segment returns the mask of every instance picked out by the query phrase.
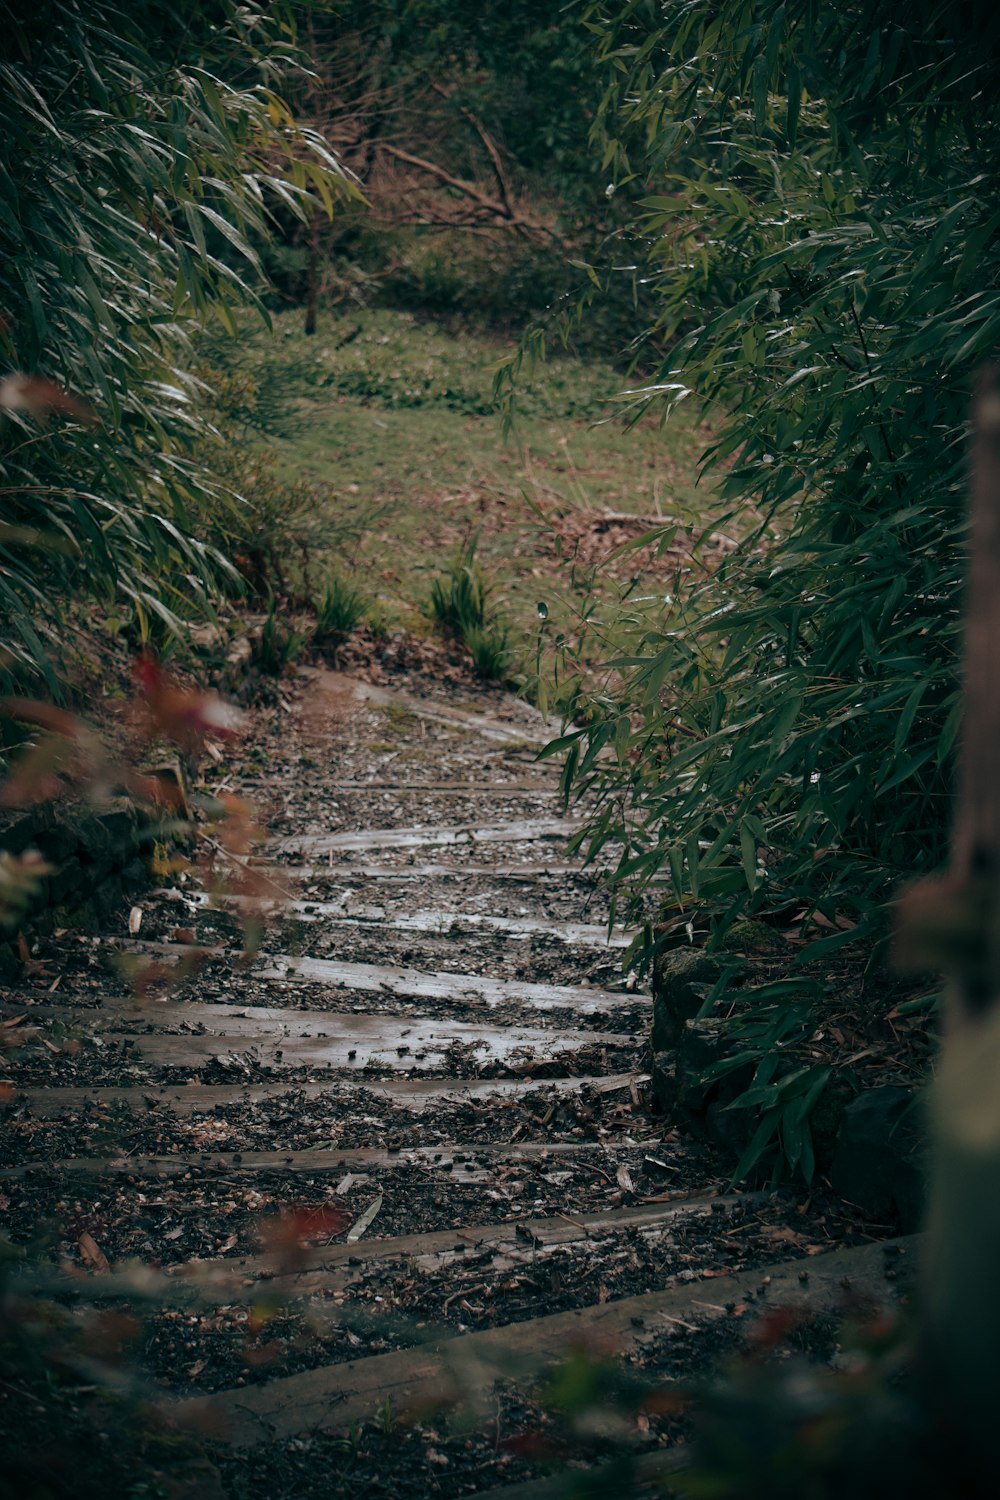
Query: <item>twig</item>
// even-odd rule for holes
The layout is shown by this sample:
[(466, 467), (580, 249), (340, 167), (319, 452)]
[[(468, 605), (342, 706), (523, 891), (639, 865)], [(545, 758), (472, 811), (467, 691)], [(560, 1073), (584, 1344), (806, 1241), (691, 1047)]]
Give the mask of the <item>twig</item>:
[(285, 899), (290, 901), (294, 899), (291, 893), (254, 865), (250, 857), (242, 857), (228, 850), (214, 839), (202, 833), (203, 840), (225, 859), (234, 863), (245, 869), (254, 869), (256, 875), (269, 885)]
[(535, 236), (550, 239), (556, 239), (552, 229), (510, 211), (502, 201), (491, 197), (466, 180), (456, 176), (437, 164), (399, 147), (383, 142), (381, 146), (382, 151), (391, 156), (436, 177), (509, 223), (514, 227), (530, 230)]
[(468, 1288), (461, 1288), (446, 1298), (442, 1306), (444, 1313), (448, 1311), (452, 1302), (460, 1297), (466, 1298), (479, 1291), (487, 1291), (486, 1283), (480, 1283)]

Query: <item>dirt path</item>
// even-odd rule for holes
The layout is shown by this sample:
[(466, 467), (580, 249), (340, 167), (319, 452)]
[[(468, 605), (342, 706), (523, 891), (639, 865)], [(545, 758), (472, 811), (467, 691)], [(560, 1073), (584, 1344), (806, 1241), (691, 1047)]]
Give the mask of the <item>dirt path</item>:
[[(5, 1009), (37, 1028), (16, 1061), (18, 1094), (7, 1115), (1, 1184), (6, 1231), (24, 1241), (54, 1221), (53, 1252), (93, 1273), (132, 1262), (162, 1265), (176, 1294), (155, 1293), (144, 1316), (141, 1353), (165, 1402), (182, 1414), (218, 1392), (220, 1463), (227, 1495), (472, 1495), (537, 1473), (530, 1436), (551, 1421), (535, 1402), (532, 1376), (569, 1346), (590, 1342), (669, 1382), (705, 1367), (712, 1350), (732, 1345), (772, 1284), (794, 1301), (807, 1289), (829, 1304), (843, 1286), (884, 1288), (882, 1247), (843, 1248), (873, 1238), (840, 1204), (728, 1191), (722, 1166), (705, 1146), (669, 1130), (648, 1106), (644, 1063), (651, 1002), (621, 966), (622, 937), (606, 942), (607, 905), (594, 878), (564, 854), (569, 824), (557, 799), (557, 770), (535, 758), (547, 730), (533, 709), (491, 691), (386, 692), (323, 671), (311, 674), (211, 784), (257, 799), (272, 832), (269, 877), (285, 899), (268, 907), (260, 953), (242, 959), (238, 918), (254, 904), (221, 912), (187, 884), (144, 899), (138, 934), (122, 922), (101, 940), (57, 937)], [(185, 964), (195, 942), (211, 952), (196, 974), (168, 994), (132, 992), (128, 966)], [(669, 1446), (686, 1430), (677, 1412), (647, 1419), (632, 1434), (646, 1451)], [(249, 1488), (237, 1450), (260, 1449)], [(441, 1408), (464, 1395), (460, 1416), (448, 1422)]]

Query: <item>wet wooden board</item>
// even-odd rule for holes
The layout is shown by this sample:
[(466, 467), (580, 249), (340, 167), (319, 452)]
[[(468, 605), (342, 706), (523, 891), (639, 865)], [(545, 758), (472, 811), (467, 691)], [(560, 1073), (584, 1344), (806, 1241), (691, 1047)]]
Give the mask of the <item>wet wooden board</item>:
[[(202, 1421), (209, 1412), (224, 1423), (221, 1439), (243, 1449), (316, 1431), (338, 1431), (371, 1417), (376, 1407), (388, 1401), (396, 1416), (428, 1414), (461, 1398), (466, 1404), (487, 1393), (497, 1378), (540, 1371), (581, 1344), (605, 1353), (620, 1353), (682, 1321), (727, 1317), (726, 1304), (750, 1304), (760, 1308), (809, 1306), (816, 1311), (838, 1305), (848, 1295), (890, 1302), (899, 1284), (887, 1282), (885, 1247), (876, 1243), (738, 1274), (723, 1276), (469, 1334), (433, 1337), (423, 1346), (307, 1371), (258, 1386), (220, 1392), (209, 1399), (179, 1400), (165, 1408), (176, 1422)], [(911, 1259), (916, 1240), (894, 1242)], [(892, 1256), (892, 1270), (897, 1271), (903, 1257)]]
[[(602, 1045), (620, 1047), (638, 1039), (622, 1033), (535, 1029), (514, 1024), (503, 1026), (380, 1014), (247, 1006), (198, 1004), (173, 1001), (136, 1003), (116, 998), (103, 1010), (46, 1006), (32, 1007), (31, 1018), (54, 1018), (70, 1026), (74, 1035), (130, 1041), (133, 1054), (159, 1066), (203, 1066), (214, 1060), (237, 1069), (250, 1066), (240, 1058), (273, 1068), (307, 1067), (361, 1072), (368, 1066), (390, 1071), (429, 1071), (450, 1064), (453, 1047), (465, 1048), (478, 1066), (489, 1063), (523, 1064), (527, 1072), (532, 1061), (570, 1063), (575, 1050)], [(172, 1025), (193, 1030), (170, 1032), (162, 1028)]]
[(214, 902), (205, 894), (195, 903), (202, 907), (214, 905), (241, 910), (259, 910), (308, 922), (320, 921), (335, 926), (365, 927), (375, 925), (383, 932), (404, 931), (436, 936), (460, 936), (485, 930), (501, 933), (509, 940), (518, 941), (549, 937), (571, 945), (603, 949), (627, 947), (635, 934), (614, 932), (609, 936), (606, 925), (522, 917), (510, 918), (484, 914), (427, 909), (399, 916), (380, 906), (355, 902), (325, 902), (306, 898), (284, 901), (278, 896), (272, 898), (226, 897)]
[[(657, 1449), (630, 1456), (632, 1480), (643, 1484), (642, 1495), (650, 1500), (662, 1500), (664, 1486), (656, 1481), (684, 1470), (691, 1458), (693, 1449), (685, 1443), (668, 1449)], [(551, 1475), (476, 1492), (477, 1500), (567, 1500), (566, 1473), (561, 1471)], [(595, 1500), (599, 1497), (623, 1497), (621, 1457), (583, 1469), (574, 1467), (572, 1472), (576, 1480), (587, 1484), (586, 1494)], [(629, 1488), (627, 1500), (639, 1500), (639, 1491)]]
[[(581, 1243), (628, 1231), (666, 1228), (679, 1218), (728, 1210), (737, 1205), (761, 1203), (768, 1195), (760, 1192), (721, 1194), (706, 1191), (672, 1200), (575, 1214), (526, 1218), (513, 1222), (481, 1224), (308, 1248), (299, 1253), (298, 1269), (306, 1273), (318, 1272), (352, 1262), (368, 1262), (401, 1256), (461, 1261), (463, 1255), (473, 1259), (476, 1252), (501, 1246), (518, 1248), (530, 1254), (533, 1248)], [(186, 1274), (187, 1269), (215, 1265), (239, 1272), (260, 1274), (275, 1269), (275, 1261), (261, 1255), (195, 1261), (171, 1269), (169, 1274)]]
[(333, 780), (328, 784), (331, 791), (390, 792), (404, 796), (428, 793), (445, 796), (471, 796), (480, 795), (486, 799), (525, 796), (547, 796), (555, 802), (559, 801), (558, 781), (553, 774), (545, 775), (546, 769), (553, 770), (543, 763), (540, 768), (541, 774), (538, 778), (507, 781), (492, 778), (487, 786), (481, 781), (433, 781), (395, 780), (382, 778)]
[[(358, 963), (278, 953), (262, 955), (251, 971), (256, 979), (286, 982), (301, 980), (319, 983), (352, 993), (390, 995), (412, 1000), (425, 999), (491, 1009), (512, 1006), (543, 1013), (565, 1011), (578, 1015), (611, 1016), (617, 1009), (644, 1010), (652, 1005), (651, 997), (632, 990), (609, 990), (584, 984), (573, 986), (494, 978), (454, 971), (422, 970), (396, 965)], [(179, 943), (135, 940), (124, 944), (127, 951), (183, 959), (197, 955), (202, 962), (220, 958), (241, 959), (241, 952)], [(146, 1011), (148, 1002), (140, 1007), (128, 999), (107, 998), (105, 1006)], [(218, 1012), (221, 1007), (200, 1007), (197, 1014)], [(227, 1015), (239, 1007), (225, 1007)]]
[(480, 1003), (490, 1008), (514, 1004), (542, 1012), (564, 1010), (580, 1015), (606, 1014), (621, 1008), (651, 1007), (651, 998), (634, 992), (496, 979), (446, 971), (427, 971), (384, 965), (345, 963), (338, 960), (278, 955), (264, 959), (254, 971), (260, 978), (284, 980), (305, 979), (360, 993), (375, 992), (411, 998)]
[(470, 849), (482, 843), (521, 843), (551, 840), (568, 840), (580, 827), (579, 823), (561, 818), (535, 818), (490, 825), (465, 824), (434, 827), (388, 828), (346, 831), (332, 834), (296, 834), (273, 840), (269, 846), (276, 852), (294, 854), (319, 855), (341, 851), (462, 845)]
[[(117, 1016), (84, 1011), (69, 1014), (73, 1033), (116, 1041), (128, 1038), (133, 1055), (159, 1067), (205, 1067), (210, 1061), (248, 1074), (262, 1065), (275, 1073), (290, 1068), (309, 1068), (360, 1074), (369, 1067), (393, 1073), (425, 1073), (447, 1067), (454, 1071), (453, 1047), (463, 1047), (476, 1067), (496, 1063), (531, 1071), (532, 1064), (556, 1064), (570, 1071), (577, 1049), (637, 1045), (637, 1039), (623, 1032), (542, 1031), (515, 1025), (499, 1029), (467, 1022), (447, 1022), (353, 1013), (340, 1016), (322, 1011), (265, 1011), (263, 1007), (249, 1007), (234, 1016), (198, 1016), (202, 1032), (128, 1031), (127, 1022), (139, 1023), (139, 1017)], [(185, 1008), (200, 1013), (230, 1009), (206, 1006)], [(170, 1017), (176, 1026), (181, 1017)]]
[(97, 1109), (119, 1104), (142, 1110), (164, 1105), (180, 1115), (300, 1094), (307, 1098), (345, 1097), (358, 1103), (365, 1092), (382, 1096), (417, 1113), (434, 1105), (495, 1097), (509, 1098), (538, 1092), (564, 1094), (590, 1089), (600, 1093), (614, 1093), (647, 1084), (651, 1076), (640, 1072), (597, 1076), (589, 1075), (558, 1079), (487, 1079), (451, 1080), (432, 1078), (403, 1078), (263, 1083), (252, 1081), (240, 1084), (212, 1086), (198, 1083), (174, 1088), (150, 1082), (147, 1086), (119, 1087), (106, 1086), (29, 1088), (18, 1090), (12, 1105), (25, 1101), (35, 1117), (48, 1118), (93, 1106)]
[[(340, 878), (362, 878), (382, 881), (445, 880), (481, 878), (499, 882), (534, 884), (557, 878), (561, 884), (571, 881), (592, 887), (598, 882), (597, 871), (586, 869), (579, 864), (557, 863), (517, 863), (500, 866), (472, 864), (428, 863), (399, 866), (352, 862), (348, 864), (337, 864), (308, 862), (269, 866), (284, 879), (304, 879), (336, 876)], [(269, 862), (257, 861), (264, 869)]]

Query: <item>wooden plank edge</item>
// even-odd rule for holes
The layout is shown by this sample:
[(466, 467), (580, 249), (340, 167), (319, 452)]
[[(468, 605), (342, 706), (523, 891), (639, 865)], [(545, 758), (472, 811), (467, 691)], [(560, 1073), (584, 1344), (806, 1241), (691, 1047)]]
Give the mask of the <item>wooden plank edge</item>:
[[(536, 1374), (581, 1346), (617, 1356), (682, 1320), (726, 1317), (726, 1304), (752, 1303), (757, 1307), (808, 1307), (816, 1311), (829, 1309), (848, 1296), (884, 1301), (900, 1292), (899, 1284), (886, 1282), (886, 1242), (876, 1243), (631, 1297), (468, 1334), (432, 1338), (420, 1346), (310, 1370), (262, 1384), (164, 1404), (162, 1412), (178, 1424), (221, 1423), (220, 1439), (237, 1448), (250, 1448), (317, 1431), (339, 1431), (371, 1417), (377, 1405), (388, 1401), (396, 1414), (413, 1420), (483, 1395), (497, 1379)], [(918, 1246), (918, 1237), (892, 1242), (892, 1270)]]
[(0, 1179), (15, 1179), (41, 1171), (52, 1171), (145, 1176), (174, 1175), (191, 1170), (321, 1172), (355, 1164), (381, 1167), (418, 1166), (447, 1170), (471, 1159), (486, 1157), (496, 1162), (545, 1160), (550, 1156), (560, 1158), (597, 1152), (604, 1161), (615, 1153), (643, 1149), (637, 1143), (559, 1142), (489, 1143), (462, 1145), (442, 1144), (424, 1147), (400, 1147), (399, 1151), (374, 1146), (325, 1150), (217, 1152), (189, 1152), (166, 1156), (106, 1158), (75, 1157), (36, 1161), (0, 1168)]
[(299, 1092), (311, 1099), (343, 1093), (370, 1093), (382, 1096), (418, 1112), (442, 1101), (460, 1103), (498, 1095), (506, 1097), (549, 1091), (568, 1095), (589, 1088), (599, 1093), (614, 1093), (650, 1082), (649, 1073), (625, 1073), (602, 1076), (593, 1075), (540, 1079), (485, 1079), (449, 1080), (438, 1078), (374, 1079), (347, 1078), (335, 1080), (214, 1085), (197, 1084), (173, 1087), (152, 1083), (146, 1086), (32, 1087), (20, 1089), (0, 1107), (11, 1111), (26, 1102), (35, 1116), (45, 1118), (88, 1107), (119, 1103), (147, 1108), (165, 1104), (181, 1115), (237, 1103), (257, 1103)]

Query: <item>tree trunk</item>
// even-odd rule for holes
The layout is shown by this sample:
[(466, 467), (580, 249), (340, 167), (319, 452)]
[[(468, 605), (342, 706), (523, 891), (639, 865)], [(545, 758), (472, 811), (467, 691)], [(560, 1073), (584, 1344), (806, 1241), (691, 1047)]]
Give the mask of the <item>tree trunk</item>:
[(949, 972), (950, 990), (942, 1058), (933, 1093), (933, 1157), (930, 1219), (925, 1266), (928, 1371), (934, 1400), (968, 1456), (992, 1463), (1000, 1344), (1000, 1080), (1000, 536), (1000, 367), (985, 371), (975, 399), (970, 555), (966, 609), (965, 700), (951, 871), (943, 880), (924, 882), (902, 904), (902, 940), (922, 961)]

